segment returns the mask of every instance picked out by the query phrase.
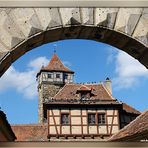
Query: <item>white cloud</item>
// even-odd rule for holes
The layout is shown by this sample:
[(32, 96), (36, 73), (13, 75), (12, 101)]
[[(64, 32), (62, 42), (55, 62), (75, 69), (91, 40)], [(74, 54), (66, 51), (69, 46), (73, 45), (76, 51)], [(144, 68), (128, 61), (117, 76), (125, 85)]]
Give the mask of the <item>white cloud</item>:
[(71, 67), (73, 65), (68, 61), (63, 61), (63, 64), (68, 67)]
[(36, 74), (44, 63), (46, 66), (49, 60), (45, 57), (39, 57), (29, 62), (27, 71), (21, 72), (14, 67), (12, 65), (1, 78), (0, 81), (0, 93), (1, 93), (8, 90), (9, 89), (16, 89), (16, 91), (22, 94), (27, 98), (29, 99), (33, 99), (33, 98), (37, 97), (37, 89)]
[[(26, 98), (31, 99), (37, 98), (37, 88), (36, 75), (38, 71), (39, 71), (43, 64), (45, 67), (48, 63), (49, 61), (50, 60), (45, 57), (39, 57), (31, 61), (27, 64), (27, 67), (25, 71), (21, 72), (18, 70), (13, 66), (10, 67), (6, 72), (0, 79), (0, 93), (2, 93), (10, 89), (14, 89), (18, 92), (26, 97)], [(71, 63), (67, 61), (62, 62), (67, 66), (71, 66)]]
[(122, 51), (119, 51), (115, 56), (115, 61), (116, 65), (115, 66), (115, 72), (116, 76), (117, 77), (113, 78), (113, 84), (115, 88), (116, 89), (131, 88), (136, 85), (140, 83), (139, 82), (140, 77), (148, 78), (148, 70), (138, 61), (129, 55)]
[(50, 60), (45, 57), (39, 57), (29, 63), (28, 66), (29, 67), (33, 68), (35, 70), (39, 70), (42, 66), (42, 65), (46, 66), (48, 63), (49, 61)]
[(114, 49), (116, 48), (110, 47), (108, 47), (104, 49), (108, 50), (107, 51), (107, 55), (108, 53), (107, 58), (107, 62), (106, 60), (107, 65), (111, 64), (115, 59), (115, 55), (117, 52), (118, 51)]

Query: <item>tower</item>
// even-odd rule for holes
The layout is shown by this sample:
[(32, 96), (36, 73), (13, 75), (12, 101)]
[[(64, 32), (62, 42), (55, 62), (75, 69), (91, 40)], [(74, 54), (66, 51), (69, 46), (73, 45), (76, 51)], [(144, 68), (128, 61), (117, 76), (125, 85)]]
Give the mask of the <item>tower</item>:
[(38, 100), (38, 122), (43, 124), (46, 118), (46, 112), (43, 107), (43, 102), (44, 104), (45, 99), (50, 99), (55, 96), (60, 89), (67, 83), (72, 83), (73, 81), (73, 76), (74, 72), (72, 71), (63, 64), (59, 58), (55, 52), (51, 59), (48, 65), (44, 67), (43, 65), (41, 69), (37, 74), (38, 88), (38, 95), (39, 93)]

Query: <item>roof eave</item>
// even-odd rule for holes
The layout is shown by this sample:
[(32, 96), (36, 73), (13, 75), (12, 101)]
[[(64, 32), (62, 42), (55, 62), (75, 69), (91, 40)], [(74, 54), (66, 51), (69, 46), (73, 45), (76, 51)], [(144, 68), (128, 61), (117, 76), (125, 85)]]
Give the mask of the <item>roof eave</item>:
[(46, 69), (42, 69), (37, 73), (36, 77), (38, 77), (41, 73), (42, 72), (62, 72), (74, 74), (74, 71), (70, 71), (58, 70), (50, 70)]

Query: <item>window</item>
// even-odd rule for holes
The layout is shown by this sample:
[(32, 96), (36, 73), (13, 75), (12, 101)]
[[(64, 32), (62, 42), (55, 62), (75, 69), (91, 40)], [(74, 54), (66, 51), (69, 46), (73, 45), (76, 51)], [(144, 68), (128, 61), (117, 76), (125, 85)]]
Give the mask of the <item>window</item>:
[(68, 79), (68, 75), (66, 73), (65, 75), (65, 79)]
[(60, 78), (60, 74), (56, 74), (56, 78)]
[(87, 98), (87, 93), (83, 92), (82, 94), (81, 92), (81, 98)]
[(85, 99), (90, 98), (90, 93), (88, 92), (81, 92), (80, 95), (81, 99)]
[(65, 114), (61, 114), (61, 124), (65, 124), (63, 125), (69, 124), (69, 114), (67, 113), (63, 113)]
[(98, 124), (102, 124), (101, 125), (105, 124), (105, 114), (104, 113), (102, 114), (98, 114)]
[(88, 124), (96, 124), (95, 114), (88, 114)]
[(52, 74), (48, 74), (48, 78), (52, 78)]

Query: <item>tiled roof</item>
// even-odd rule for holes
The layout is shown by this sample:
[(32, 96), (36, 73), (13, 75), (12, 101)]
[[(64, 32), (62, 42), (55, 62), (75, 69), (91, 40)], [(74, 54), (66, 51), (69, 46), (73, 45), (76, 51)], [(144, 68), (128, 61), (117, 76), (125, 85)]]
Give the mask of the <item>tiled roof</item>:
[(132, 107), (125, 103), (123, 103), (123, 110), (128, 113), (140, 114), (139, 115), (142, 113)]
[[(127, 113), (141, 114), (139, 111), (130, 106), (125, 103), (122, 103), (117, 100), (110, 94), (102, 83), (96, 84), (82, 84), (72, 83), (70, 84), (65, 84), (65, 86), (54, 96), (52, 101), (49, 101), (49, 99), (44, 103), (47, 104), (62, 104), (66, 102), (66, 104), (100, 104), (104, 105), (107, 104), (122, 104), (123, 110), (124, 111)], [(79, 93), (78, 95), (78, 90), (89, 91), (87, 90), (91, 91), (91, 97), (87, 101), (81, 102), (76, 101), (80, 99)], [(57, 101), (54, 101), (55, 100)]]
[[(72, 83), (68, 84), (68, 82), (53, 98), (45, 99), (45, 103), (44, 104), (77, 104), (100, 104), (104, 105), (109, 104), (121, 104), (112, 97), (102, 84), (80, 84)], [(79, 91), (80, 89), (84, 91), (90, 91), (90, 98), (84, 98), (82, 99), (81, 100), (78, 89)]]
[(85, 90), (87, 87), (87, 91), (89, 89), (93, 95), (90, 99), (108, 100), (116, 100), (112, 97), (111, 97), (104, 87), (103, 84), (79, 84), (73, 83), (71, 84), (65, 84), (65, 85), (54, 97), (54, 99), (80, 99), (78, 94), (77, 91), (78, 90), (81, 88), (83, 89), (85, 86)]
[(19, 124), (17, 125), (11, 125), (11, 127), (17, 138), (16, 142), (17, 141), (48, 141), (47, 136), (47, 131), (48, 133), (47, 127), (46, 125), (32, 124), (23, 124), (19, 125)]
[(43, 65), (40, 71), (37, 75), (39, 75), (41, 71), (50, 71), (48, 72), (52, 71), (56, 71), (63, 72), (75, 73), (72, 71), (63, 64), (57, 55), (58, 54), (54, 54), (51, 59), (48, 65), (44, 67)]
[(80, 88), (77, 89), (77, 91), (91, 91), (91, 88), (86, 87), (88, 86), (82, 85), (81, 84)]
[(131, 140), (132, 142), (132, 139), (142, 136), (147, 135), (147, 139), (148, 137), (148, 111), (146, 111), (140, 115), (134, 120), (129, 124), (122, 129), (116, 134), (112, 136), (109, 140), (110, 141), (129, 141)]

